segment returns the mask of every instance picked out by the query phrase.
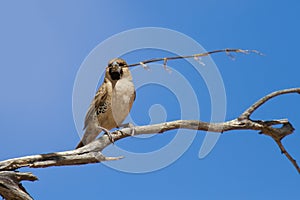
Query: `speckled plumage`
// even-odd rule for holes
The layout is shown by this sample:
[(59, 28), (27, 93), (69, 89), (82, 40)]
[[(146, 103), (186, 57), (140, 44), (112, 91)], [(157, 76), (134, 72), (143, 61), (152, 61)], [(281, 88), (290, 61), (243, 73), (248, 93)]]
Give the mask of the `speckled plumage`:
[(120, 126), (130, 112), (133, 103), (135, 99), (135, 89), (132, 81), (132, 77), (128, 67), (125, 61), (119, 58), (117, 58), (110, 61), (106, 70), (104, 81), (98, 90), (88, 110), (85, 118), (84, 127), (85, 132), (82, 139), (76, 148), (81, 147), (93, 141), (99, 134), (102, 130), (101, 127), (102, 127), (108, 130)]

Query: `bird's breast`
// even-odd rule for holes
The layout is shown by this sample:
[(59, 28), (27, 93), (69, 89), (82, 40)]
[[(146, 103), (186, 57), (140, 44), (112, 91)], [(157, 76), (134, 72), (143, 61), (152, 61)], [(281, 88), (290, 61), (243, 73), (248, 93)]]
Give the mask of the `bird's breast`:
[(112, 102), (112, 113), (116, 123), (119, 125), (122, 123), (130, 111), (132, 104), (134, 100), (135, 90), (133, 83), (130, 80), (126, 79), (120, 79), (116, 84), (114, 88), (113, 87)]

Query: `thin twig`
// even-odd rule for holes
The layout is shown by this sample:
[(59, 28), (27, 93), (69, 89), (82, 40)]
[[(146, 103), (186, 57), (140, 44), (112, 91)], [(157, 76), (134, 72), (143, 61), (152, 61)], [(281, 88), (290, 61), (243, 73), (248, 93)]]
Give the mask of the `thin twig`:
[(277, 96), (290, 93), (299, 93), (300, 95), (300, 88), (290, 88), (292, 89), (287, 89), (276, 91), (272, 93), (271, 93), (260, 99), (245, 111), (240, 115), (239, 119), (241, 120), (245, 119), (249, 119), (252, 113), (262, 105), (269, 100)]
[(298, 172), (299, 173), (300, 173), (300, 169), (296, 161), (289, 153), (285, 148), (281, 142), (281, 140), (275, 140), (275, 141), (280, 149), (282, 154), (284, 154), (290, 161), (294, 166)]
[(146, 60), (138, 63), (130, 64), (123, 67), (132, 67), (136, 66), (141, 65), (144, 67), (148, 63), (163, 61), (164, 62), (163, 65), (165, 66), (167, 65), (167, 61), (172, 60), (182, 59), (189, 58), (196, 58), (208, 56), (208, 55), (217, 53), (224, 52), (228, 55), (230, 52), (239, 53), (249, 54), (250, 53), (255, 53), (260, 55), (264, 55), (263, 54), (256, 50), (250, 50), (236, 49), (232, 49), (226, 48), (228, 49), (223, 49), (211, 51), (203, 53), (196, 54), (183, 56), (177, 56), (171, 57), (157, 58)]

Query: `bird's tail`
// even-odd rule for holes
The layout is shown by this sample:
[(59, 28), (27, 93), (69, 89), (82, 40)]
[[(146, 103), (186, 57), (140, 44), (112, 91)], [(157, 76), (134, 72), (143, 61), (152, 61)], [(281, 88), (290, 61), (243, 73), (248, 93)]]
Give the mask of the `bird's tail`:
[(82, 141), (80, 141), (76, 147), (76, 149), (83, 147), (84, 145)]
[(76, 145), (76, 149), (77, 149), (84, 146), (93, 141), (94, 141), (101, 131), (101, 130), (98, 129), (93, 127), (94, 128), (88, 127), (87, 127), (83, 136), (81, 140), (77, 146)]

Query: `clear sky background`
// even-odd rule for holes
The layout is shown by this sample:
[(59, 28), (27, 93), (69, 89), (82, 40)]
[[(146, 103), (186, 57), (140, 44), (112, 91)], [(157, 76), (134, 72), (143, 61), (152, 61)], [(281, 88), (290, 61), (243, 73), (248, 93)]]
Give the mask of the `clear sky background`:
[[(299, 36), (300, 2), (295, 0), (284, 1), (234, 0), (222, 1), (218, 0), (200, 1), (68, 1), (4, 1), (0, 1), (0, 64), (1, 68), (0, 79), (1, 101), (0, 110), (1, 142), (0, 160), (19, 156), (67, 150), (74, 148), (79, 140), (74, 124), (72, 112), (72, 91), (77, 71), (85, 58), (94, 47), (112, 35), (133, 28), (152, 26), (168, 28), (181, 32), (193, 38), (208, 50), (220, 49), (229, 47), (261, 50), (267, 56), (237, 55), (237, 60), (233, 61), (224, 55), (212, 56), (223, 77), (227, 98), (227, 120), (235, 118), (245, 109), (261, 97), (275, 90), (300, 86), (299, 49), (300, 43)], [(20, 169), (24, 171), (30, 171), (39, 177), (39, 181), (34, 183), (24, 182), (25, 187), (35, 199), (199, 199), (300, 199), (299, 176), (290, 162), (282, 155), (272, 140), (253, 131), (233, 131), (223, 134), (213, 150), (205, 159), (198, 159), (198, 153), (204, 134), (200, 132), (187, 152), (173, 164), (161, 170), (143, 174), (133, 174), (116, 171), (101, 164), (40, 169)], [(257, 119), (288, 118), (296, 129), (295, 133), (284, 140), (287, 149), (300, 161), (299, 145), (300, 141), (299, 95), (294, 94), (280, 97), (271, 101), (258, 110), (253, 117)], [(134, 150), (142, 152), (161, 145), (160, 141), (168, 140), (172, 133), (167, 136), (156, 136), (155, 140), (143, 141), (146, 145), (140, 145), (130, 140), (125, 140), (121, 143), (123, 147), (137, 145)], [(143, 111), (146, 116), (138, 118), (140, 124), (147, 124), (148, 114), (142, 102), (144, 98), (155, 99), (155, 88), (152, 96), (141, 91), (132, 110), (132, 116)], [(201, 120), (209, 119), (209, 106), (201, 108)], [(149, 58), (160, 57), (159, 52), (149, 54)], [(131, 55), (131, 62), (141, 60)], [(204, 95), (203, 100), (209, 102), (209, 96)], [(175, 114), (167, 119), (177, 119)]]

